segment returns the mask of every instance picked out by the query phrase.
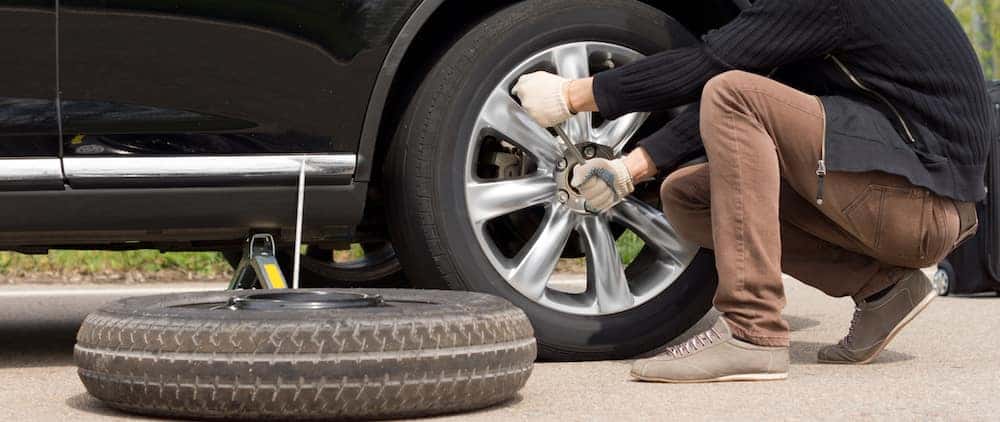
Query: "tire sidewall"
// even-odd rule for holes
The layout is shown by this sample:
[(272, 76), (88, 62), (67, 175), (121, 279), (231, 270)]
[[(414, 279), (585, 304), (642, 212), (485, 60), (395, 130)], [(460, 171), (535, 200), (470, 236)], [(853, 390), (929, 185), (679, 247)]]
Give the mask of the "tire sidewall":
[[(523, 296), (501, 277), (481, 249), (470, 223), (466, 201), (464, 179), (466, 168), (467, 147), (476, 118), (489, 94), (511, 69), (534, 54), (554, 46), (581, 41), (608, 42), (630, 48), (647, 55), (694, 41), (675, 21), (660, 12), (633, 1), (546, 2), (530, 1), (502, 10), (461, 39), (432, 72), (427, 82), (433, 87), (436, 80), (447, 75), (457, 79), (445, 89), (431, 89), (425, 94), (446, 97), (446, 108), (439, 123), (417, 121), (414, 126), (436, 127), (434, 152), (422, 151), (433, 157), (434, 175), (417, 186), (417, 192), (431, 191), (433, 221), (457, 277), (449, 278), (450, 287), (495, 294), (506, 298), (525, 311), (531, 319), (542, 349), (549, 358), (562, 353), (576, 359), (624, 358), (656, 347), (694, 324), (708, 309), (714, 286), (714, 267), (710, 254), (700, 253), (687, 270), (669, 289), (640, 306), (618, 314), (598, 316), (573, 315), (548, 308)], [(406, 268), (412, 259), (403, 259)]]
[[(92, 396), (116, 408), (142, 414), (202, 419), (251, 420), (367, 420), (426, 416), (479, 409), (513, 398), (529, 379), (537, 353), (532, 328), (523, 312), (501, 298), (478, 293), (422, 290), (319, 290), (278, 292), (246, 291), (200, 292), (134, 297), (118, 300), (89, 315), (81, 324), (73, 354), (81, 381)], [(266, 307), (235, 309), (205, 305), (230, 303), (231, 298), (264, 300), (259, 295), (284, 295), (271, 301), (288, 300), (287, 295), (302, 295), (305, 300), (318, 300), (323, 295), (355, 295), (359, 293), (382, 296), (386, 302), (378, 306), (319, 309)]]

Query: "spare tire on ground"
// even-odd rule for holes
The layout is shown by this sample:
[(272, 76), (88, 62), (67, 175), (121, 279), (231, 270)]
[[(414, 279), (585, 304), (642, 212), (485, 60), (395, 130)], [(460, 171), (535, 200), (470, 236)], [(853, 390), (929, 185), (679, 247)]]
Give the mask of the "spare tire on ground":
[(86, 317), (78, 334), (75, 355), (81, 380), (92, 395), (115, 408), (138, 413), (172, 417), (256, 419), (383, 418), (430, 415), (476, 409), (508, 401), (526, 384), (537, 352), (532, 328), (524, 313), (499, 297), (465, 292), (397, 290), (333, 290), (257, 291), (191, 293), (131, 298), (117, 301)]

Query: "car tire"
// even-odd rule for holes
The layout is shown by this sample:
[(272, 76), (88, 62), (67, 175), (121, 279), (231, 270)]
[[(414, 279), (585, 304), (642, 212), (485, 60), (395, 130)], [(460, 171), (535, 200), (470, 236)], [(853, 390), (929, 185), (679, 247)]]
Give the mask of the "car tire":
[(478, 409), (511, 399), (529, 378), (537, 351), (531, 326), (524, 313), (502, 299), (489, 295), (459, 292), (396, 290), (303, 290), (291, 292), (255, 291), (205, 292), (131, 298), (117, 301), (88, 316), (80, 328), (74, 353), (80, 376), (89, 393), (112, 407), (137, 413), (169, 417), (243, 419), (364, 419), (421, 416)]
[(463, 182), (465, 141), (471, 134), (476, 111), (481, 108), (495, 86), (520, 60), (550, 46), (585, 40), (614, 43), (648, 54), (696, 42), (695, 38), (670, 17), (644, 3), (628, 0), (577, 1), (563, 0), (549, 1), (531, 0), (502, 9), (471, 29), (444, 53), (420, 85), (398, 125), (385, 168), (392, 207), (388, 207), (392, 236), (408, 279), (418, 287), (477, 291), (503, 296), (525, 311), (534, 325), (541, 359), (564, 361), (628, 358), (652, 350), (687, 330), (710, 309), (716, 283), (713, 255), (705, 250), (698, 253), (672, 285), (640, 306), (609, 315), (580, 315), (546, 307), (524, 296), (501, 276), (480, 247), (470, 225)]
[(932, 281), (935, 290), (939, 296), (948, 296), (951, 291), (950, 287), (955, 281), (955, 272), (950, 262), (946, 260), (938, 264), (938, 268)]

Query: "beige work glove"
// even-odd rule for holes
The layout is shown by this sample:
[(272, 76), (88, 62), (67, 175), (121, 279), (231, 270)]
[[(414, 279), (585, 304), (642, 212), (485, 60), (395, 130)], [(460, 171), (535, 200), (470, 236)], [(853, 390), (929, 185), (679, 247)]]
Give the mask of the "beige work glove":
[(626, 165), (621, 159), (611, 160), (597, 158), (589, 160), (584, 164), (577, 167), (573, 170), (574, 174), (571, 183), (586, 199), (585, 207), (588, 212), (602, 214), (622, 201), (634, 191), (634, 184), (630, 173)]
[(511, 92), (520, 98), (522, 106), (532, 118), (545, 128), (553, 127), (564, 122), (574, 115), (570, 110), (566, 90), (566, 86), (570, 80), (548, 72), (540, 71), (521, 76)]

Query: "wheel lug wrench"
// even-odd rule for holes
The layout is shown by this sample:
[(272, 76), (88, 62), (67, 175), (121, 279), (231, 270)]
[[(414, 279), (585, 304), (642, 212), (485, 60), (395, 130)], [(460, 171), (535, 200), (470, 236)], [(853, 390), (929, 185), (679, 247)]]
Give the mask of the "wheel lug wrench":
[(557, 125), (552, 127), (570, 152), (570, 156), (579, 164), (583, 164), (587, 161), (576, 146), (570, 139), (562, 127)]
[[(583, 157), (580, 151), (563, 129), (559, 125), (553, 127), (554, 130), (570, 152), (570, 156), (580, 165), (585, 164), (587, 160)], [(560, 202), (564, 204), (568, 202), (569, 198), (569, 193), (565, 191), (560, 191), (558, 198)], [(592, 153), (596, 156), (596, 148)], [(591, 145), (589, 148), (593, 148)]]

